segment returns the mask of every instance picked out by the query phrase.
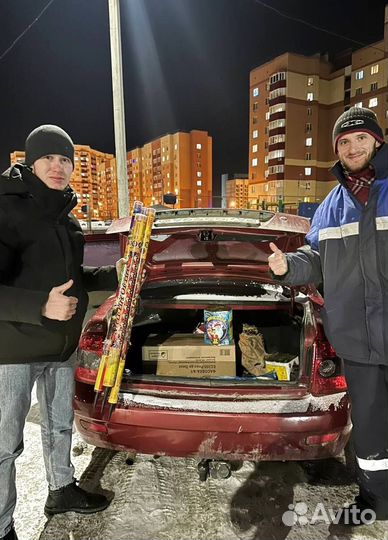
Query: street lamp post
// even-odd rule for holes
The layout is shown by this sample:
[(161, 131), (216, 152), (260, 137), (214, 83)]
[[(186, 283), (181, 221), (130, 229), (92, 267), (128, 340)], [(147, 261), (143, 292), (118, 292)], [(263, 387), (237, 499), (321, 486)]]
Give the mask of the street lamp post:
[(122, 61), (121, 36), (120, 23), (120, 9), (119, 0), (108, 0), (109, 8), (110, 41), (111, 49), (112, 79), (115, 144), (115, 149), (117, 168), (118, 192), (119, 218), (129, 216), (129, 198), (127, 168), (127, 159), (125, 129), (124, 97), (123, 90)]

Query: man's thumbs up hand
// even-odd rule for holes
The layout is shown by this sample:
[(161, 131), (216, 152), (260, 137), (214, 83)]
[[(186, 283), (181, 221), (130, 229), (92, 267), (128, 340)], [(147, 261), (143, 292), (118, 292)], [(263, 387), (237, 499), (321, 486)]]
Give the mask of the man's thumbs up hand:
[(272, 241), (269, 245), (273, 253), (268, 257), (269, 266), (273, 273), (280, 276), (286, 274), (288, 271), (288, 266), (287, 259), (285, 255)]
[(73, 286), (73, 281), (71, 278), (69, 281), (61, 285), (52, 288), (49, 294), (48, 300), (42, 309), (42, 315), (46, 317), (46, 318), (63, 321), (71, 319), (74, 314), (75, 314), (78, 301), (77, 297), (67, 296), (64, 293)]

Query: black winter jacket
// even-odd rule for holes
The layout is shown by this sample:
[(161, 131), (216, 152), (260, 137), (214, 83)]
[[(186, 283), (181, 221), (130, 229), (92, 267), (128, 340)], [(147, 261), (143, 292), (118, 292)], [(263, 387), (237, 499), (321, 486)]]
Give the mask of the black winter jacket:
[[(67, 360), (77, 346), (88, 301), (87, 290), (115, 290), (117, 283), (115, 267), (88, 268), (83, 266), (84, 237), (78, 222), (70, 213), (77, 203), (76, 195), (70, 187), (63, 191), (50, 189), (24, 165), (16, 165), (0, 178), (0, 364), (43, 362)], [(74, 279), (73, 287), (67, 291), (66, 295), (78, 297), (77, 313), (69, 321), (58, 321), (45, 318), (41, 313), (51, 289), (68, 281)]]

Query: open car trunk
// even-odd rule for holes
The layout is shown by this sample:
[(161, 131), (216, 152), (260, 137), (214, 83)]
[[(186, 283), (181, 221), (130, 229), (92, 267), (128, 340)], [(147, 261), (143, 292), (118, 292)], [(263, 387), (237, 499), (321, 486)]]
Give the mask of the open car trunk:
[[(169, 304), (166, 300), (144, 300), (141, 312), (136, 319), (132, 330), (131, 343), (126, 362), (126, 378), (154, 381), (174, 380), (180, 384), (240, 384), (258, 385), (275, 384), (298, 384), (305, 360), (304, 339), (306, 325), (311, 324), (310, 303), (305, 296), (302, 301), (293, 302), (278, 292), (271, 291), (272, 300), (261, 301), (256, 298), (241, 300), (238, 296), (234, 301), (230, 296), (228, 303), (220, 308), (220, 301), (213, 296), (213, 300), (207, 299), (207, 295), (180, 295)], [(208, 345), (205, 355), (209, 362), (193, 357), (191, 349), (179, 345), (179, 339), (194, 335), (196, 342), (202, 346), (204, 342), (203, 326), (204, 318), (204, 310), (224, 309), (232, 313), (232, 346), (218, 345)], [(259, 335), (258, 340), (263, 346), (257, 353), (257, 362), (247, 362), (246, 351), (240, 340), (246, 326), (254, 327)], [(224, 354), (229, 354), (231, 349), (233, 357), (229, 361), (227, 369), (221, 368), (210, 370), (211, 374), (207, 374), (206, 369), (210, 362), (209, 355), (216, 353), (218, 362), (225, 360), (222, 353), (213, 349), (225, 349)], [(168, 360), (164, 355), (169, 353), (170, 349), (165, 352), (166, 340), (172, 337), (178, 340), (171, 369), (166, 371), (163, 366)], [(183, 369), (183, 376), (179, 369), (186, 364), (191, 370)], [(159, 351), (155, 344), (160, 344)], [(258, 341), (253, 341), (254, 347)]]
[[(134, 322), (126, 366), (126, 377), (165, 381), (167, 378), (183, 384), (226, 384), (298, 384), (304, 363), (303, 337), (306, 325), (312, 326), (308, 297), (302, 295), (295, 301), (296, 291), (276, 283), (268, 269), (269, 243), (273, 242), (284, 251), (294, 251), (303, 244), (310, 223), (305, 218), (270, 212), (221, 209), (195, 209), (158, 212), (149, 245), (146, 266), (146, 277), (141, 293), (141, 309)], [(201, 362), (183, 343), (179, 350), (178, 341), (184, 335), (191, 336), (200, 330), (204, 319), (204, 310), (218, 309), (232, 316), (232, 342), (230, 350), (231, 359), (226, 370), (218, 366), (207, 376), (205, 362)], [(169, 351), (164, 350), (164, 358), (157, 351), (151, 359), (143, 349), (153, 343), (164, 345), (169, 338), (176, 340), (173, 353), (176, 364), (175, 369), (165, 369)], [(201, 356), (216, 354), (219, 362), (226, 360), (227, 350), (219, 351), (228, 344), (210, 346)], [(112, 225), (108, 232), (125, 232), (129, 223), (128, 219)], [(248, 332), (257, 332), (257, 341), (240, 337)], [(258, 363), (252, 367), (252, 355), (255, 348), (262, 351), (257, 354)], [(198, 335), (196, 343), (203, 345), (205, 336)], [(184, 363), (190, 363), (193, 369), (184, 369)], [(245, 353), (241, 349), (245, 340)], [(247, 361), (249, 350), (251, 361)], [(283, 364), (283, 369), (275, 364)]]

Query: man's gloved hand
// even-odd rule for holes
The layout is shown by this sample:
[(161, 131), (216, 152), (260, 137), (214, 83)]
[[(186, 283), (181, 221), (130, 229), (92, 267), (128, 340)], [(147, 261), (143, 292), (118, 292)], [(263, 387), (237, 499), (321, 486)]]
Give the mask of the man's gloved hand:
[(42, 308), (42, 315), (49, 319), (64, 321), (71, 319), (76, 311), (78, 300), (76, 297), (70, 296), (66, 296), (64, 293), (73, 286), (73, 280), (71, 279), (67, 282), (51, 289), (47, 302)]
[(285, 255), (272, 241), (269, 245), (273, 252), (268, 258), (269, 266), (273, 273), (280, 276), (286, 274), (288, 271), (288, 266), (287, 259)]

